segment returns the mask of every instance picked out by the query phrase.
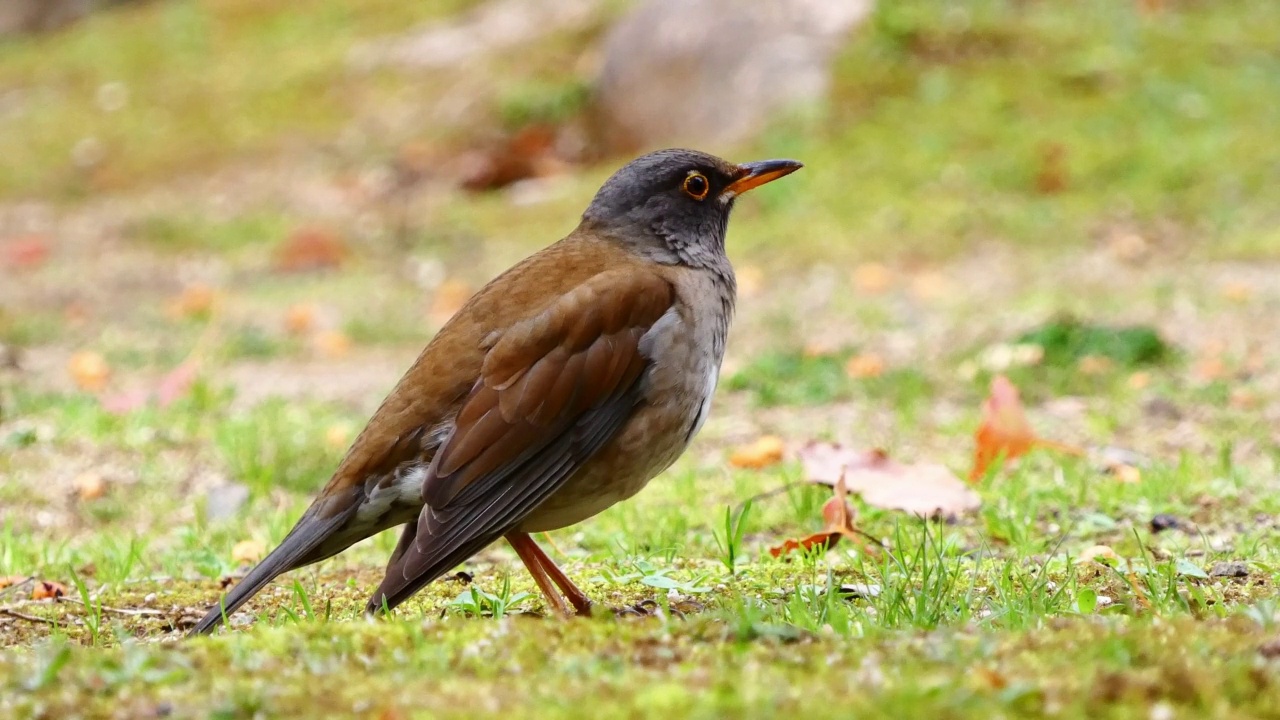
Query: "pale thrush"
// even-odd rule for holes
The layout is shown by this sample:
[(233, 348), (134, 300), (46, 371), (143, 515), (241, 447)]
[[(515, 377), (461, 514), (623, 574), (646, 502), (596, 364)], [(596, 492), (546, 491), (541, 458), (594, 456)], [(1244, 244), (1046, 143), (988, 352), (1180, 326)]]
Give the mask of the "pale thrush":
[(726, 228), (735, 199), (742, 193), (799, 169), (800, 162), (773, 160), (736, 165), (702, 152), (674, 148), (645, 155), (624, 166), (601, 187), (571, 234), (507, 270), (479, 291), (433, 338), (361, 432), (326, 486), (281, 544), (232, 589), (191, 631), (209, 632), (279, 574), (334, 556), (359, 540), (403, 524), (402, 535), (367, 610), (390, 609), (502, 536), (512, 544), (551, 606), (563, 613), (589, 613), (590, 601), (538, 547), (529, 534), (572, 526), (635, 494), (681, 454), (705, 421), (717, 382), (735, 299), (735, 278), (725, 251)]

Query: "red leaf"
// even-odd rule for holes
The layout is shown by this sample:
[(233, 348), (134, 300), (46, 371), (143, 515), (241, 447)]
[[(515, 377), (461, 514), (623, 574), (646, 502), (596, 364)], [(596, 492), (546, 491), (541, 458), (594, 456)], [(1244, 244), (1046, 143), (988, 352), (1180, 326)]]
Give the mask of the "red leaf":
[(14, 269), (34, 269), (43, 265), (47, 260), (50, 253), (49, 240), (45, 235), (32, 234), (17, 238), (3, 245), (3, 251), (0, 256), (3, 260), (1, 264)]
[(192, 360), (187, 360), (175, 367), (160, 379), (154, 389), (136, 388), (107, 397), (102, 400), (102, 407), (112, 414), (125, 414), (145, 406), (154, 399), (158, 407), (166, 407), (187, 393), (197, 377), (198, 363)]

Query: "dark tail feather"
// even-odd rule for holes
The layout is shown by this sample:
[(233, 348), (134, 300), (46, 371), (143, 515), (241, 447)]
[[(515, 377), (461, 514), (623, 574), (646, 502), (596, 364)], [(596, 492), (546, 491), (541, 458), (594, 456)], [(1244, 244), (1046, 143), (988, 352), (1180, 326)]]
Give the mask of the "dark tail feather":
[(330, 557), (345, 549), (349, 544), (338, 547), (326, 546), (325, 541), (330, 539), (345, 524), (358, 508), (359, 503), (348, 504), (348, 510), (329, 517), (321, 517), (317, 505), (313, 505), (277, 548), (256, 566), (201, 619), (187, 635), (192, 636), (209, 633), (218, 627), (224, 617), (228, 617), (279, 575)]

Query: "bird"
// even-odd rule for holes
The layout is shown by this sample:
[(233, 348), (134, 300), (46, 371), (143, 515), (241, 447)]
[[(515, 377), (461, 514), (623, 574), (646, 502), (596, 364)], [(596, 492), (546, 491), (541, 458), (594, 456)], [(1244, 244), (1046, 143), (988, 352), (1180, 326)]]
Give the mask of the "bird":
[(665, 149), (638, 157), (614, 173), (598, 190), (571, 233), (506, 270), (471, 297), (433, 337), (358, 435), (332, 476), (286, 537), (192, 628), (189, 635), (208, 634), (277, 576), (334, 556), (360, 540), (403, 525), (381, 582), (365, 606), (368, 614), (388, 613), (420, 589), (501, 538), (508, 540), (553, 610), (566, 616), (591, 614), (592, 602), (544, 553), (530, 535), (575, 525), (632, 496), (679, 457), (706, 420), (717, 383), (735, 303), (736, 280), (724, 246), (729, 217), (739, 195), (801, 169), (800, 161), (778, 159), (736, 164), (694, 149)]

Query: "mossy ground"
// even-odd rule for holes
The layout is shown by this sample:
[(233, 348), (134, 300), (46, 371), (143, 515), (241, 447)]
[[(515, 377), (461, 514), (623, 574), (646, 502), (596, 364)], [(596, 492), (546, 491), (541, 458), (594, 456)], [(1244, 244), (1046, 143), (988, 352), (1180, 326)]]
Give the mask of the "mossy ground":
[[(690, 452), (635, 500), (541, 541), (602, 608), (592, 620), (551, 619), (511, 551), (494, 546), (421, 594), (386, 621), (358, 616), (395, 538), (375, 537), (336, 559), (278, 580), (218, 637), (179, 643), (178, 636), (246, 565), (232, 558), (237, 542), (278, 543), (437, 323), (428, 310), (440, 274), (474, 286), (567, 229), (613, 161), (547, 183), (541, 203), (428, 189), (404, 207), (379, 204), (353, 190), (408, 142), (453, 142), (459, 130), (376, 131), (397, 106), (458, 78), (384, 71), (355, 79), (344, 61), (350, 45), (454, 9), (434, 4), (323, 1), (307, 12), (221, 0), (154, 3), (110, 13), (55, 35), (0, 47), (0, 85), (17, 103), (0, 114), (0, 216), (17, 227), (35, 205), (51, 216), (52, 258), (38, 270), (0, 269), (0, 340), (22, 350), (21, 370), (0, 369), (0, 573), (63, 582), (73, 602), (29, 602), (30, 584), (0, 589), (0, 714), (17, 717), (277, 716), (460, 717), (1276, 717), (1280, 706), (1280, 557), (1277, 553), (1280, 331), (1280, 155), (1277, 151), (1280, 5), (1270, 2), (884, 2), (841, 59), (831, 105), (785, 123), (733, 157), (796, 156), (806, 170), (741, 202), (728, 240), (744, 289), (714, 415)], [(750, 497), (801, 479), (794, 460), (756, 471), (729, 466), (728, 451), (767, 432), (794, 444), (820, 437), (967, 471), (980, 405), (1002, 345), (1065, 313), (1090, 323), (1151, 326), (1177, 350), (1153, 366), (1064, 359), (1011, 369), (1042, 435), (1083, 446), (1121, 446), (1146, 458), (1138, 482), (1123, 482), (1088, 460), (1039, 452), (982, 480), (983, 509), (947, 524), (861, 507), (858, 525), (889, 548), (873, 556), (845, 544), (820, 557), (771, 558), (766, 548), (817, 529), (827, 488), (799, 486), (754, 505), (729, 564), (724, 514)], [(491, 77), (476, 113), (499, 125), (529, 89), (580, 84), (567, 70), (595, 30), (549, 37), (511, 57), (467, 67), (467, 79)], [(153, 384), (200, 343), (201, 380), (173, 405), (114, 415), (66, 379), (72, 351), (99, 351), (113, 368), (110, 391)], [(272, 252), (290, 229), (317, 221), (350, 239), (356, 256), (337, 272), (281, 276), (271, 270)], [(342, 353), (286, 331), (285, 307), (315, 303), (320, 324), (355, 341)], [(195, 281), (219, 288), (213, 316), (175, 317), (168, 304)], [(73, 168), (68, 153), (86, 135), (109, 150), (92, 173)], [(99, 86), (114, 81), (128, 86), (131, 105), (114, 114), (94, 110)], [(844, 374), (847, 357), (877, 353), (887, 372), (860, 380)], [(161, 36), (168, 64), (142, 63), (144, 39)], [(1115, 549), (1110, 565), (1077, 559), (1098, 544)], [(1243, 562), (1243, 576), (1209, 576), (1218, 562)], [(86, 472), (105, 482), (101, 496), (76, 488)], [(179, 134), (146, 113), (162, 105)], [(227, 499), (230, 485), (248, 490), (243, 505)]]

